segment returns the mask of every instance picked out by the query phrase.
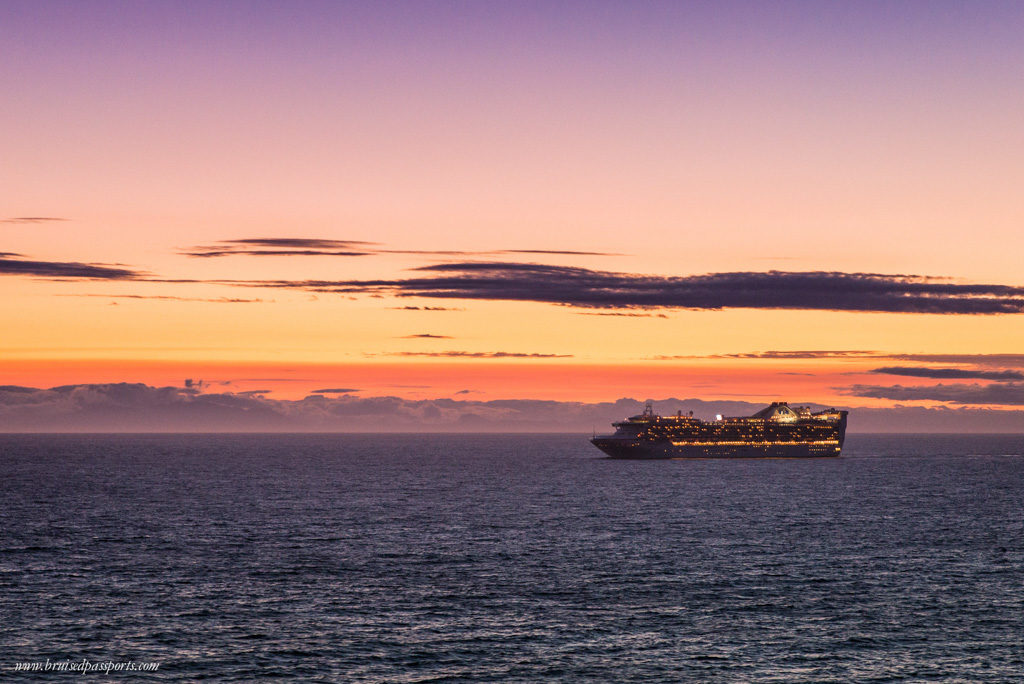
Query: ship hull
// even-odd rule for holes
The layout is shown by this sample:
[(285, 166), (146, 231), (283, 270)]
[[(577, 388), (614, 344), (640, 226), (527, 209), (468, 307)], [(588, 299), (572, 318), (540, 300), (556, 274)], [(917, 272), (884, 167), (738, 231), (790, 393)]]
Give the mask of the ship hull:
[(713, 422), (682, 415), (681, 411), (674, 416), (663, 417), (654, 414), (649, 402), (644, 413), (612, 424), (616, 429), (615, 434), (596, 436), (590, 442), (610, 457), (617, 459), (774, 458), (818, 458), (839, 456), (845, 439), (847, 412), (830, 409), (813, 413), (806, 407), (790, 408), (786, 402), (776, 402), (750, 417), (727, 418), (717, 417)]
[(835, 457), (840, 455), (840, 447), (834, 444), (825, 445), (806, 443), (759, 445), (745, 444), (676, 444), (670, 441), (624, 440), (609, 438), (596, 438), (591, 440), (594, 445), (613, 459), (641, 459), (645, 460), (666, 459), (723, 458), (812, 458)]

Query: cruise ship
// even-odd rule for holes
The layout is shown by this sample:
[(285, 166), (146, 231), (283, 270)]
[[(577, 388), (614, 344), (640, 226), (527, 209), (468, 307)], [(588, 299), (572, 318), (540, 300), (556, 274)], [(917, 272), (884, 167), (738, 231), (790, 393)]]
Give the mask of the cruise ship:
[(594, 437), (591, 442), (610, 457), (620, 459), (723, 458), (799, 458), (840, 456), (844, 441), (848, 412), (832, 408), (816, 412), (805, 406), (790, 407), (787, 402), (776, 402), (749, 417), (717, 417), (713, 420), (703, 420), (679, 413), (669, 416), (655, 415), (649, 401), (643, 413), (613, 424), (615, 434)]

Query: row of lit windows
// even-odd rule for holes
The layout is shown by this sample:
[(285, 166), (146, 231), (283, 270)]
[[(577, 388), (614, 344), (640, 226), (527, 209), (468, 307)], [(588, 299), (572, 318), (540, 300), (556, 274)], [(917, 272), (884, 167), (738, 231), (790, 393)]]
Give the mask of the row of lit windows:
[(775, 446), (813, 445), (828, 446), (834, 446), (838, 445), (838, 440), (819, 440), (815, 441), (761, 441), (757, 442), (743, 441), (671, 441), (674, 446)]

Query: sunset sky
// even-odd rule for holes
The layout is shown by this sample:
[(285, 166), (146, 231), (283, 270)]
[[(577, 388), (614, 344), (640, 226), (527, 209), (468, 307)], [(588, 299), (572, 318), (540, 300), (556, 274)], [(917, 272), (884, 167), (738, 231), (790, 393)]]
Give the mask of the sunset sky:
[(326, 396), (602, 401), (676, 397), (758, 402), (778, 399), (857, 407), (916, 406), (1005, 410), (1024, 404), (1024, 6), (1018, 2), (558, 2), (0, 2), (0, 385), (42, 389), (65, 385), (132, 382), (280, 399)]

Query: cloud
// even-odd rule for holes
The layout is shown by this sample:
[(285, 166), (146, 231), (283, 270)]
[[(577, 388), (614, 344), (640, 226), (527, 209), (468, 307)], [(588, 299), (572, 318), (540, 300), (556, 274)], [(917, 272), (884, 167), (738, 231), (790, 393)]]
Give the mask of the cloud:
[(88, 293), (80, 294), (61, 294), (57, 296), (76, 297), (93, 297), (98, 298), (121, 299), (160, 300), (190, 302), (227, 303), (259, 303), (267, 301), (259, 298), (231, 298), (227, 297), (209, 298), (200, 298), (165, 295), (110, 294)]
[(252, 281), (244, 284), (265, 287), (295, 288), (343, 294), (504, 301), (529, 301), (578, 307), (620, 309), (679, 308), (713, 310), (733, 308), (819, 310), (861, 312), (955, 314), (1024, 313), (1024, 287), (986, 284), (963, 284), (925, 276), (829, 272), (738, 272), (672, 277), (598, 271), (577, 267), (507, 262), (463, 262), (425, 266), (415, 269), (423, 276), (395, 280), (299, 281)]
[(63, 222), (69, 220), (65, 218), (51, 217), (39, 217), (32, 216), (28, 217), (16, 217), (0, 219), (0, 223), (7, 224), (39, 224), (53, 222)]
[(654, 317), (664, 319), (668, 318), (667, 314), (659, 313), (621, 312), (598, 312), (584, 311), (582, 312), (575, 312), (579, 315), (614, 317)]
[(268, 378), (236, 378), (223, 382), (233, 382), (237, 383), (242, 382), (270, 382), (274, 383), (289, 382), (309, 382), (314, 379), (308, 378), (298, 378), (294, 377), (288, 378), (277, 378), (272, 377)]
[(204, 394), (195, 388), (153, 387), (140, 384), (116, 383), (112, 384), (72, 385), (28, 392), (0, 391), (0, 419), (9, 431), (60, 431), (63, 423), (69, 431), (194, 431), (255, 428), (261, 421), (269, 426), (284, 427), (280, 412), (261, 398), (229, 394)]
[(341, 256), (350, 257), (380, 254), (396, 254), (430, 256), (491, 256), (517, 254), (538, 254), (584, 256), (620, 256), (619, 254), (585, 251), (565, 250), (519, 249), (480, 251), (452, 250), (416, 250), (386, 249), (378, 247), (378, 243), (353, 240), (338, 240), (314, 238), (249, 238), (247, 239), (223, 240), (211, 245), (191, 247), (179, 253), (186, 256), (204, 258), (234, 256)]
[(906, 401), (939, 401), (965, 405), (977, 404), (988, 405), (1024, 405), (1024, 383), (1014, 382), (998, 382), (989, 384), (941, 384), (929, 386), (882, 386), (857, 384), (842, 390), (844, 394), (853, 396)]
[(249, 256), (335, 256), (354, 257), (369, 256), (369, 252), (335, 250), (275, 250), (266, 249), (262, 250), (214, 250), (185, 253), (186, 256), (197, 257), (217, 257), (242, 255)]
[(180, 253), (193, 257), (219, 257), (240, 255), (253, 256), (366, 256), (373, 253), (365, 248), (376, 243), (362, 241), (295, 238), (250, 238), (220, 241), (214, 245), (194, 247)]
[[(578, 432), (581, 450), (589, 450), (585, 436), (593, 430), (611, 431), (610, 423), (641, 412), (644, 401), (630, 398), (594, 403), (531, 400), (407, 399), (392, 397), (323, 396), (315, 394), (300, 400), (277, 400), (256, 394), (199, 392), (179, 387), (153, 387), (141, 384), (115, 383), (109, 384), (74, 385), (44, 389), (21, 387), (0, 387), (0, 422), (8, 432), (349, 432)], [(1024, 432), (1024, 411), (904, 407), (889, 409), (854, 409), (850, 416), (851, 432), (963, 432), (967, 431)], [(709, 418), (715, 415), (751, 415), (764, 405), (740, 401), (707, 401), (671, 398), (657, 401), (654, 408), (663, 415), (692, 411), (699, 417)]]
[(895, 354), (888, 357), (897, 360), (937, 363), (968, 364), (978, 366), (1024, 367), (1024, 354)]
[(442, 398), (419, 400), (385, 397), (325, 396), (316, 393), (301, 400), (277, 400), (251, 393), (199, 393), (194, 389), (148, 386), (140, 384), (118, 383), (64, 386), (48, 389), (0, 388), (0, 420), (8, 431), (206, 432), (211, 431), (472, 431), (504, 430), (589, 431), (592, 425), (607, 423), (638, 412), (643, 404), (634, 400), (600, 404), (515, 400), (485, 402)]
[(425, 352), (404, 351), (400, 352), (385, 352), (384, 355), (395, 356), (440, 357), (469, 358), (570, 358), (574, 355), (568, 354), (534, 353), (504, 352), (505, 351), (489, 352), (451, 351), (433, 352)]
[(399, 307), (389, 307), (394, 310), (417, 311), (462, 311), (465, 309), (451, 307), (429, 306), (403, 306)]
[[(710, 355), (662, 355), (649, 358), (653, 360), (713, 359), (756, 359), (779, 360), (848, 359), (866, 359), (957, 364), (972, 366), (1024, 367), (1024, 354), (941, 354), (891, 353), (869, 350), (771, 350), (765, 351), (718, 354)], [(979, 372), (968, 369), (934, 369), (936, 374), (927, 374), (930, 370), (913, 367), (904, 367), (910, 369), (905, 372), (890, 372), (893, 374), (920, 377), (1005, 380), (1016, 379), (1016, 375), (999, 375), (1008, 371), (999, 371), (994, 375), (972, 375), (960, 374)], [(876, 369), (876, 373), (889, 372)]]
[(415, 334), (403, 336), (402, 335), (401, 339), (454, 339), (450, 336), (444, 335), (440, 335), (425, 333), (420, 334)]
[(312, 391), (311, 394), (344, 394), (358, 392), (362, 390), (355, 388), (327, 388), (325, 389), (317, 389)]
[(798, 350), (794, 351), (771, 351), (725, 354), (715, 355), (709, 358), (758, 359), (806, 359), (829, 358), (867, 358), (881, 356), (881, 352), (865, 350)]
[(880, 352), (856, 350), (796, 350), (792, 351), (771, 351), (702, 355), (660, 355), (649, 358), (653, 360), (716, 359), (756, 359), (779, 360), (799, 360), (829, 358), (890, 358)]
[(505, 250), (497, 252), (492, 252), (492, 254), (538, 254), (561, 255), (594, 256), (624, 256), (620, 253), (595, 252), (587, 251), (555, 250), (529, 249), (514, 249), (512, 250)]
[(1013, 370), (979, 370), (956, 368), (933, 368), (896, 366), (878, 368), (868, 371), (871, 373), (923, 378), (946, 379), (976, 379), (1001, 381), (1018, 380), (1024, 380), (1024, 373)]
[(246, 239), (240, 239), (219, 241), (219, 244), (285, 248), (344, 248), (354, 245), (373, 245), (377, 243), (363, 241), (347, 240), (297, 238), (250, 238)]
[(377, 253), (386, 254), (398, 254), (432, 256), (461, 256), (466, 257), (493, 256), (523, 254), (563, 255), (580, 256), (622, 256), (622, 254), (616, 253), (564, 250), (524, 249), (513, 249), (478, 251), (454, 250), (406, 250), (380, 249)]
[(21, 258), (9, 258), (16, 255), (0, 254), (0, 275), (14, 275), (66, 279), (93, 280), (133, 280), (140, 277), (140, 273), (129, 269), (101, 264), (70, 262), (58, 262), (29, 260)]

